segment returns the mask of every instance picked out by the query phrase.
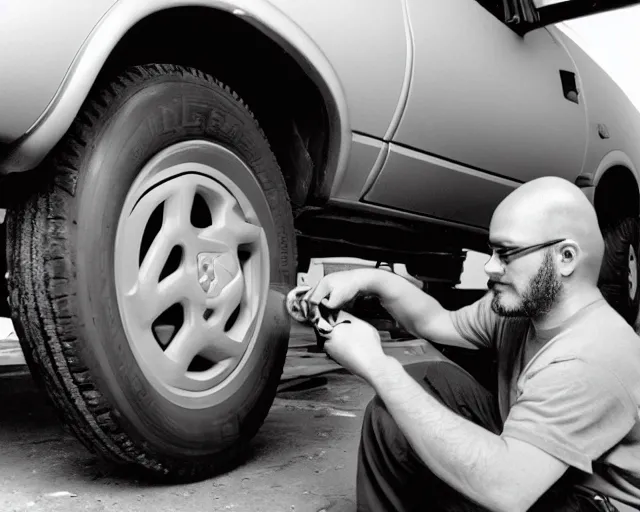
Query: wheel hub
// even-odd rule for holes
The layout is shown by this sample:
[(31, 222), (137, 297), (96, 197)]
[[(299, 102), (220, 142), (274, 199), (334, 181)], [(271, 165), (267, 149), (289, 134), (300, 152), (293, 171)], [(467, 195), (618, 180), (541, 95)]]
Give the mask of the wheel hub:
[(130, 345), (143, 372), (156, 389), (175, 402), (188, 406), (204, 406), (220, 387), (226, 385), (247, 356), (260, 323), (269, 282), (267, 240), (251, 204), (242, 190), (217, 169), (190, 162), (190, 144), (200, 149), (204, 143), (209, 151), (223, 150), (213, 144), (193, 141), (178, 145), (182, 158), (175, 162), (175, 148), (167, 148), (142, 170), (126, 198), (116, 236), (115, 252), (116, 288), (122, 321)]
[(197, 258), (198, 262), (198, 281), (203, 290), (209, 298), (214, 298), (220, 295), (224, 288), (237, 278), (241, 270), (237, 256), (235, 256), (229, 251), (224, 253), (200, 253)]

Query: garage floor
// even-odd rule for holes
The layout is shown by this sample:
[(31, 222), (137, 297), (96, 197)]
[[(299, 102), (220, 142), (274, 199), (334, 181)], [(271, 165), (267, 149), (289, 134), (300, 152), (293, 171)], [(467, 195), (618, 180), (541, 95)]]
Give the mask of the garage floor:
[[(23, 365), (0, 366), (0, 511), (66, 512), (85, 511), (186, 511), (190, 512), (228, 510), (255, 512), (321, 512), (355, 512), (355, 483), (356, 457), (362, 414), (373, 393), (366, 384), (332, 365), (324, 356), (309, 353), (305, 348), (316, 342), (311, 330), (295, 327), (281, 389), (262, 429), (254, 440), (249, 459), (234, 471), (206, 481), (185, 485), (158, 485), (140, 479), (140, 475), (119, 469), (98, 460), (64, 430)], [(386, 343), (388, 352), (404, 361), (435, 357), (434, 350), (423, 342)], [(0, 347), (6, 353), (17, 350), (15, 345)]]

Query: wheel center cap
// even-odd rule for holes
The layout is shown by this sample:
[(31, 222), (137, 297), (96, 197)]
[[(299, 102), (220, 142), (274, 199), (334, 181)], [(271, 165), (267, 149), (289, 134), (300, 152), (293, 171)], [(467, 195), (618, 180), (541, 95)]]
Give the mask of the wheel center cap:
[(231, 252), (217, 253), (201, 253), (197, 255), (198, 273), (198, 280), (201, 287), (208, 297), (217, 297), (228, 284), (232, 281), (239, 271), (239, 265), (237, 260)]

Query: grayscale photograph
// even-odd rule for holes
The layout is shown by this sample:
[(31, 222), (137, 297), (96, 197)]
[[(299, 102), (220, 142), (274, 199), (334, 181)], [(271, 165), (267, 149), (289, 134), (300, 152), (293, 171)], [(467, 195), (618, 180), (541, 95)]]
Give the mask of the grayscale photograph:
[(0, 0), (0, 512), (640, 512), (640, 0)]

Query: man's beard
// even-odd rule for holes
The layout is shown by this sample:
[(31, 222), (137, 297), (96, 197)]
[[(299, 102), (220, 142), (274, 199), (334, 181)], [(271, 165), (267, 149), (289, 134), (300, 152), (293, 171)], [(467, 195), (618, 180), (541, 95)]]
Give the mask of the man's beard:
[(495, 290), (493, 297), (491, 306), (493, 311), (501, 316), (510, 317), (520, 317), (537, 318), (549, 312), (553, 306), (562, 288), (562, 284), (558, 278), (554, 261), (551, 252), (547, 252), (541, 265), (537, 273), (530, 281), (525, 291), (522, 295), (521, 303), (517, 306), (510, 309), (506, 308), (500, 301), (501, 292)]

